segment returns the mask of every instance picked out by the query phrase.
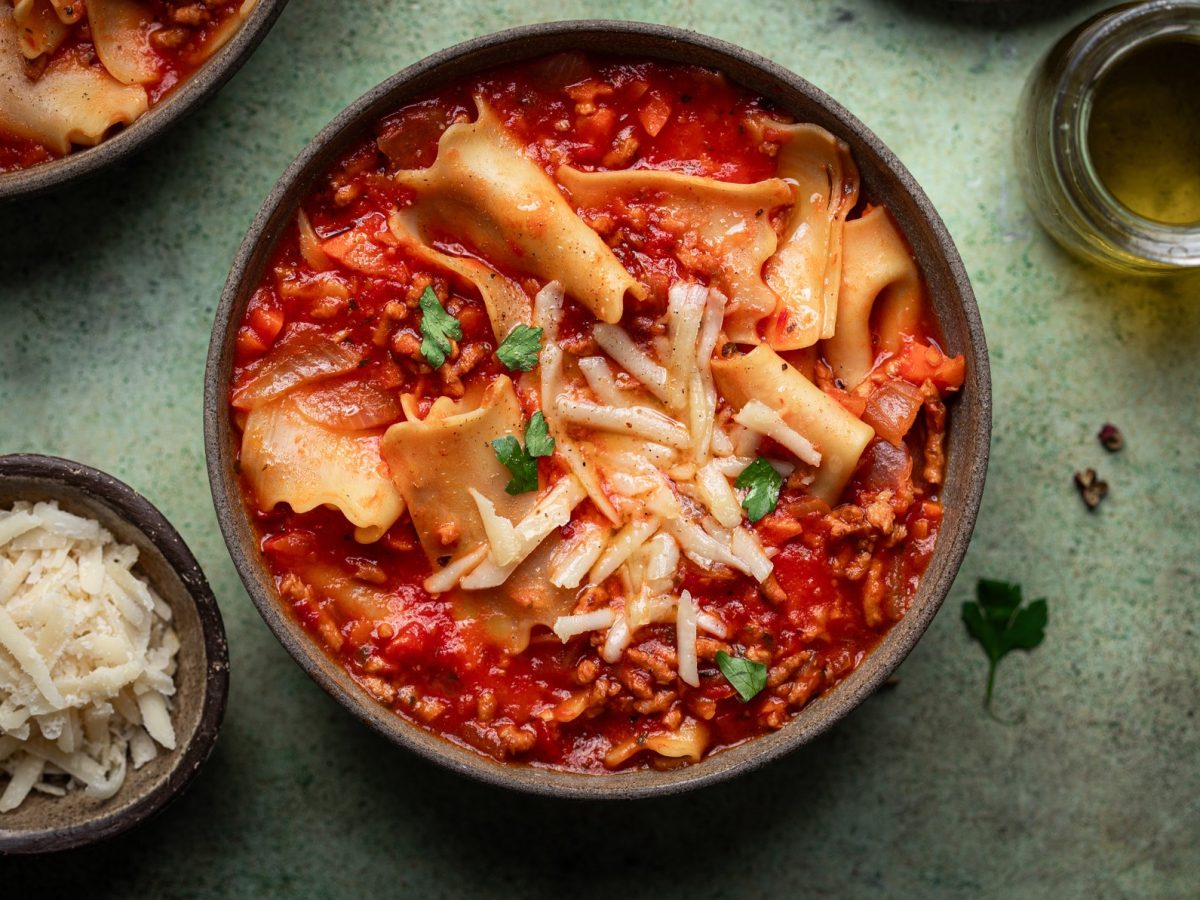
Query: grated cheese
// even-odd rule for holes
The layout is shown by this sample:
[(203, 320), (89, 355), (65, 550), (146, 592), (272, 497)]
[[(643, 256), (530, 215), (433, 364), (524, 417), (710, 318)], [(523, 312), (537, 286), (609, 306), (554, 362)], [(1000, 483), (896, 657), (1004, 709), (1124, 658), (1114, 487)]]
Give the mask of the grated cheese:
[(171, 609), (131, 570), (137, 560), (137, 547), (120, 544), (95, 521), (70, 514), (53, 503), (18, 503), (0, 514), (0, 786), (0, 814), (17, 808), (33, 790), (57, 796), (82, 785), (87, 795), (100, 800), (113, 796), (124, 782), (130, 759), (135, 770), (156, 757), (159, 748), (175, 749), (176, 737), (170, 714), (179, 641), (170, 625)]

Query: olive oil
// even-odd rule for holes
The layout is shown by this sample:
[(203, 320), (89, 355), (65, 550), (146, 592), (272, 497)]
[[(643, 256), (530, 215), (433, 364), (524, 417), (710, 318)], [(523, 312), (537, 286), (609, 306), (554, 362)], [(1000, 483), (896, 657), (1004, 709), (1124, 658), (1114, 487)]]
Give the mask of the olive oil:
[(1087, 149), (1097, 177), (1111, 195), (1132, 212), (1147, 219), (1169, 225), (1200, 224), (1200, 42), (1184, 39), (1163, 39), (1136, 47), (1103, 74), (1095, 87), (1087, 127)]

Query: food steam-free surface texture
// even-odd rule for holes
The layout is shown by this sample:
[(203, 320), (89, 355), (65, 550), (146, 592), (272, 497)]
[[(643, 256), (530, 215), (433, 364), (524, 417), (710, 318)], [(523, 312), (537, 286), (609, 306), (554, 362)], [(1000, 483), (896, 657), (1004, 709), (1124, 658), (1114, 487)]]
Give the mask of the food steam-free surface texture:
[[(819, 0), (740, 6), (718, 0), (483, 4), (360, 2), (354, 42), (329, 39), (348, 27), (340, 4), (293, 0), (260, 50), (217, 98), (113, 176), (37, 205), (0, 207), (7, 242), (0, 261), (4, 281), (0, 437), (5, 448), (52, 451), (109, 469), (155, 500), (197, 552), (223, 609), (233, 658), (230, 704), (218, 748), (187, 794), (147, 828), (81, 854), (0, 863), (13, 892), (87, 894), (344, 895), (347, 881), (381, 896), (560, 898), (564, 882), (580, 897), (689, 898), (718, 893), (794, 894), (798, 880), (831, 896), (1060, 897), (1073, 894), (1190, 895), (1200, 874), (1199, 772), (1192, 765), (1200, 732), (1194, 709), (1197, 566), (1192, 525), (1200, 509), (1200, 435), (1182, 411), (1200, 394), (1200, 369), (1179, 363), (1200, 354), (1200, 308), (1187, 285), (1127, 280), (1072, 262), (1024, 213), (1011, 162), (1013, 107), (1035, 59), (1071, 26), (1111, 1), (1053, 4)], [(438, 47), (534, 18), (611, 15), (678, 24), (761, 51), (828, 90), (882, 137), (927, 190), (962, 250), (988, 329), (996, 402), (994, 445), (984, 506), (957, 587), (898, 674), (900, 684), (865, 703), (827, 736), (766, 769), (709, 790), (637, 805), (565, 804), (470, 783), (406, 753), (359, 724), (297, 667), (250, 604), (219, 533), (203, 468), (200, 386), (216, 301), (240, 237), (280, 173), (306, 141), (363, 90)], [(958, 613), (981, 575), (1021, 581), (1028, 597), (1049, 597), (1056, 618), (1041, 649), (1001, 664), (994, 711), (1021, 724), (999, 727), (981, 708), (985, 656), (964, 632)], [(1103, 508), (1088, 518), (1069, 477), (1083, 466), (1095, 466), (1114, 488)], [(1107, 455), (1094, 437), (1106, 420), (1122, 428), (1126, 449)], [(128, 433), (131, 408), (142, 410), (136, 442)], [(96, 232), (90, 214), (102, 206), (109, 226)], [(608, 852), (588, 854), (600, 833)]]
[[(910, 605), (941, 528), (948, 398), (963, 386), (964, 357), (943, 354), (916, 262), (891, 217), (859, 192), (859, 174), (846, 144), (817, 125), (794, 123), (719, 72), (683, 65), (564, 52), (487, 72), (418, 98), (383, 118), (305, 196), (237, 327), (230, 415), (241, 434), (238, 472), (282, 603), (374, 699), (415, 724), (499, 760), (599, 773), (626, 768), (674, 768), (784, 726), (793, 714), (854, 670)], [(847, 384), (828, 359), (827, 340), (861, 368)], [(855, 298), (846, 335), (836, 333), (842, 291)], [(907, 294), (874, 270), (906, 277)]]

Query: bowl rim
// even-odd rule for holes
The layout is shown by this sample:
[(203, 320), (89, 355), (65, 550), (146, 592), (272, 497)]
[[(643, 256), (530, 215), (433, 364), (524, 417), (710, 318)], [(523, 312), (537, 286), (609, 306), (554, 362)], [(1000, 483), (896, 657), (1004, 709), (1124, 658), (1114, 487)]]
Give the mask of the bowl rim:
[(259, 0), (245, 22), (225, 44), (178, 87), (134, 121), (94, 146), (76, 149), (62, 157), (26, 168), (0, 174), (0, 202), (36, 196), (85, 180), (103, 169), (136, 154), (197, 109), (232, 77), (256, 49), (281, 13), (288, 0)]
[(196, 730), (188, 744), (171, 752), (177, 754), (169, 774), (152, 790), (135, 803), (68, 827), (18, 831), (7, 830), (0, 816), (0, 856), (57, 852), (108, 839), (139, 825), (163, 810), (189, 786), (213, 750), (223, 719), (227, 701), (229, 678), (228, 644), (219, 608), (203, 572), (183, 539), (162, 513), (137, 491), (108, 473), (65, 458), (29, 453), (0, 455), (0, 481), (11, 478), (56, 483), (99, 502), (147, 537), (177, 575), (196, 608), (206, 656), (206, 672), (202, 683), (204, 694)]
[[(428, 56), (388, 78), (358, 98), (322, 128), (291, 163), (266, 197), (238, 250), (216, 312), (205, 374), (204, 423), (207, 466), (218, 522), (239, 576), (264, 621), (300, 667), (355, 717), (396, 744), (436, 764), (485, 783), (529, 793), (572, 799), (629, 799), (672, 794), (713, 784), (760, 767), (821, 735), (878, 689), (916, 644), (947, 596), (966, 551), (982, 498), (990, 444), (991, 384), (982, 322), (964, 266), (945, 225), (911, 174), (876, 136), (842, 106), (800, 76), (756, 53), (706, 35), (658, 24), (595, 19), (552, 22), (518, 27), (470, 39)], [(724, 750), (696, 764), (665, 772), (639, 771), (591, 775), (495, 761), (407, 721), (373, 699), (309, 637), (279, 603), (267, 578), (238, 485), (225, 393), (237, 323), (232, 317), (249, 274), (255, 275), (313, 181), (342, 149), (361, 137), (375, 120), (402, 103), (407, 85), (433, 77), (464, 77), (505, 62), (529, 59), (582, 46), (603, 40), (615, 41), (613, 53), (690, 63), (689, 51), (702, 51), (707, 65), (729, 71), (741, 67), (747, 71), (730, 77), (765, 96), (772, 93), (751, 79), (795, 91), (823, 110), (841, 138), (858, 142), (855, 153), (870, 152), (912, 202), (960, 300), (963, 328), (967, 335), (968, 380), (973, 406), (951, 416), (963, 432), (964, 470), (969, 476), (953, 534), (943, 528), (936, 554), (947, 544), (942, 568), (923, 577), (928, 599), (918, 608), (917, 602), (848, 677), (797, 713), (784, 728)], [(627, 38), (637, 49), (619, 46)]]

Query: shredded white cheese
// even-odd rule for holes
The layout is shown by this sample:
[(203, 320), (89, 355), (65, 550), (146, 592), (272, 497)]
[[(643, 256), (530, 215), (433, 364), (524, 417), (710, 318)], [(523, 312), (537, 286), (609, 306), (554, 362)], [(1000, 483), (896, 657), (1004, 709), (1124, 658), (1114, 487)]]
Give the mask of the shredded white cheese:
[(120, 544), (95, 521), (69, 514), (53, 503), (18, 503), (0, 514), (0, 787), (0, 814), (17, 808), (32, 790), (58, 796), (80, 785), (96, 800), (113, 796), (124, 782), (129, 758), (136, 770), (157, 755), (157, 746), (174, 750), (176, 737), (170, 714), (179, 641), (170, 624), (171, 610), (132, 569), (137, 560), (137, 548)]

